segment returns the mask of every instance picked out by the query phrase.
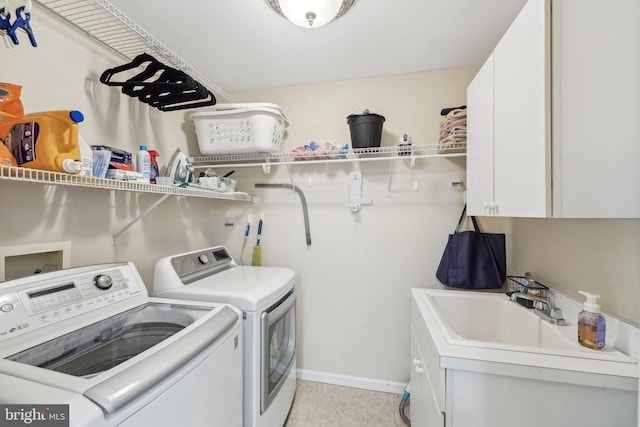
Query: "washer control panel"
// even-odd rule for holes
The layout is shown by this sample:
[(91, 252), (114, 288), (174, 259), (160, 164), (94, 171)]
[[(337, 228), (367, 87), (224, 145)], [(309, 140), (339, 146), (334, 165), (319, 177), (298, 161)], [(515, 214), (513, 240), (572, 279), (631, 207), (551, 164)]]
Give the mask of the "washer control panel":
[(29, 301), (26, 307), (29, 314), (34, 314), (49, 310), (53, 308), (71, 304), (80, 301), (86, 301), (87, 303), (92, 299), (97, 299), (102, 297), (123, 295), (127, 292), (117, 294), (117, 291), (126, 290), (128, 286), (123, 274), (120, 270), (108, 271), (76, 278), (70, 282), (52, 286), (47, 286), (43, 288), (22, 290), (18, 292), (23, 301)]
[[(90, 268), (82, 267), (65, 271), (47, 273), (0, 283), (0, 341), (55, 323), (99, 309), (110, 306), (139, 295), (147, 296), (146, 289), (133, 265), (124, 264), (109, 264), (107, 268)], [(76, 270), (78, 274), (71, 274)]]

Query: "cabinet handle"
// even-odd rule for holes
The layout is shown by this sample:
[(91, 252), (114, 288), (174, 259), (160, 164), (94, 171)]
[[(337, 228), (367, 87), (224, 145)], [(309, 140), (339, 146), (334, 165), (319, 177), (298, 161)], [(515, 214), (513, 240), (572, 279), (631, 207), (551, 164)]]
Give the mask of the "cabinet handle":
[(418, 366), (415, 367), (415, 372), (418, 373), (423, 373), (424, 371), (424, 369)]
[(416, 358), (415, 359), (414, 357), (413, 362), (415, 366), (419, 366), (421, 364), (421, 360), (420, 360)]
[(484, 202), (483, 204), (483, 208), (489, 212), (489, 213), (494, 214), (497, 209), (498, 205), (497, 203), (493, 202)]

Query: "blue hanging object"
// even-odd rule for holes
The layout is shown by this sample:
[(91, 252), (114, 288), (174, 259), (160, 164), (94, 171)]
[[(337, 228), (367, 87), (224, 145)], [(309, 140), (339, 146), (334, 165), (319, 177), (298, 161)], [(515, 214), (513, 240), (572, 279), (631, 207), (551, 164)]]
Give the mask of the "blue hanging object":
[(20, 29), (24, 30), (27, 34), (33, 47), (37, 47), (37, 43), (30, 24), (31, 16), (31, 12), (24, 12), (26, 6), (21, 6), (16, 9), (16, 16), (15, 20), (9, 29), (8, 28), (7, 34), (11, 39), (15, 45), (19, 45), (19, 40), (16, 34), (16, 30)]
[(5, 15), (5, 7), (1, 7), (0, 10), (0, 32), (4, 31), (9, 32), (7, 31), (11, 29), (11, 14), (7, 11)]

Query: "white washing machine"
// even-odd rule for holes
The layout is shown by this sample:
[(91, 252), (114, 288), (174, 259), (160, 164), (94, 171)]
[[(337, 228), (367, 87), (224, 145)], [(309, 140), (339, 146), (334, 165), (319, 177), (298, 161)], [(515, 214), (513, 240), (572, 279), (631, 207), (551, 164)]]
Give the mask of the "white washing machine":
[(219, 246), (162, 258), (156, 264), (152, 296), (221, 302), (233, 305), (243, 311), (244, 355), (244, 427), (282, 427), (291, 407), (295, 391), (296, 369), (296, 309), (295, 272), (287, 268), (238, 266), (226, 248)]
[[(130, 263), (112, 263), (67, 269), (13, 280), (0, 283), (0, 425), (13, 425), (14, 420), (51, 416), (64, 419), (73, 427), (124, 426), (218, 426), (242, 426), (242, 405), (238, 403), (242, 396), (242, 330), (241, 311), (227, 304), (150, 298), (136, 267)], [(49, 408), (56, 406), (55, 414)]]

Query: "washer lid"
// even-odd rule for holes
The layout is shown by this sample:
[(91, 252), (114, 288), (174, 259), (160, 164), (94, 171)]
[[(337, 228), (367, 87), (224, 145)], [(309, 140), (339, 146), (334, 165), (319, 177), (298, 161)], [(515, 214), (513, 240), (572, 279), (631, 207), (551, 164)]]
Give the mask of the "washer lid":
[[(234, 329), (239, 329), (241, 324), (240, 312), (223, 303), (213, 307), (200, 307), (192, 302), (172, 301), (165, 303), (154, 299), (150, 303), (82, 328), (8, 357), (0, 358), (0, 372), (38, 383), (82, 394), (101, 407), (106, 414), (112, 414), (141, 396), (190, 363), (193, 358), (211, 349), (213, 344)], [(164, 328), (156, 327), (150, 332), (123, 328), (128, 322), (132, 325), (150, 324), (154, 322), (170, 323), (171, 327), (165, 331), (170, 335), (164, 338), (158, 334)], [(107, 334), (123, 329), (119, 337), (113, 341)], [(67, 344), (78, 345), (74, 348), (66, 348)], [(99, 373), (100, 368), (107, 369)], [(118, 343), (119, 339), (127, 342)], [(117, 360), (121, 357), (127, 360)]]
[(10, 356), (6, 359), (79, 377), (89, 378), (118, 365), (147, 350), (185, 328), (210, 311), (211, 307), (199, 307), (154, 303), (147, 303), (24, 350)]
[(267, 307), (288, 292), (295, 284), (295, 272), (288, 268), (241, 266), (236, 266), (187, 284), (182, 283), (177, 277), (171, 277), (166, 271), (162, 278), (156, 277), (154, 284), (153, 296), (227, 303), (235, 306), (243, 311), (256, 311)]

